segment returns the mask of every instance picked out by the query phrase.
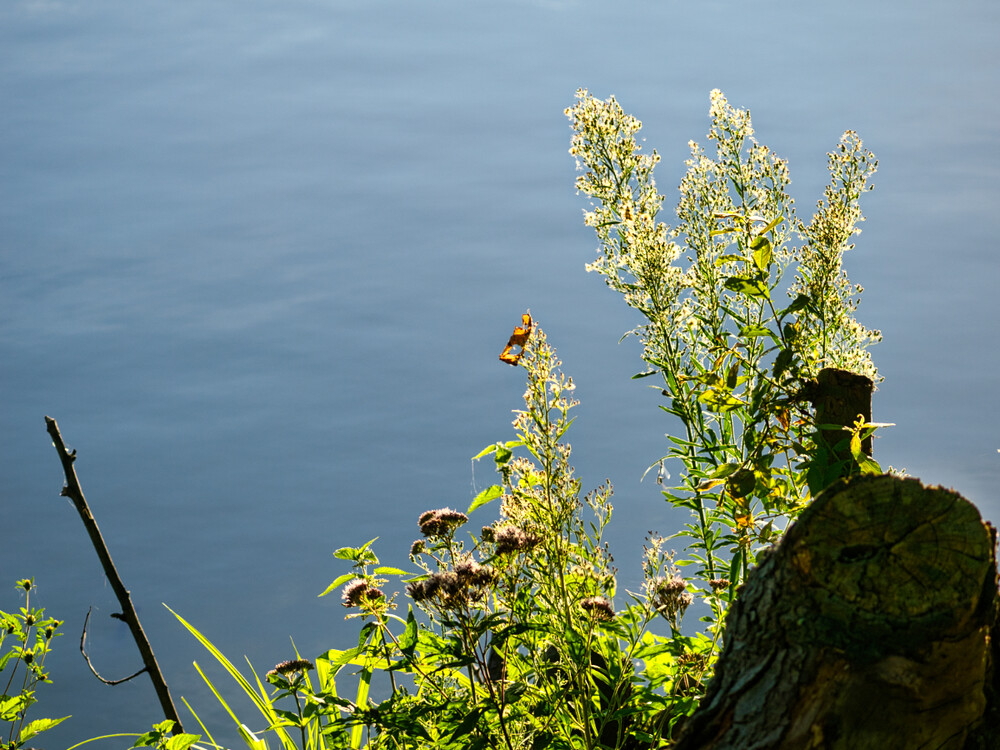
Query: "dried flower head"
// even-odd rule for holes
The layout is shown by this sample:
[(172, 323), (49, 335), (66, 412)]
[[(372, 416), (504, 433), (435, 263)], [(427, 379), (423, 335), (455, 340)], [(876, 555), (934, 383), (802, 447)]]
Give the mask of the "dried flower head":
[(280, 674), (287, 677), (299, 672), (303, 672), (314, 669), (314, 666), (308, 659), (299, 659), (283, 661), (275, 665), (275, 667), (267, 672), (268, 677), (276, 674)]
[(468, 521), (468, 516), (462, 512), (449, 508), (426, 511), (419, 517), (418, 522), (421, 532), (427, 537), (443, 537), (451, 535), (456, 529)]
[(517, 526), (510, 524), (505, 524), (493, 530), (493, 534), (495, 545), (495, 553), (499, 555), (511, 553), (528, 551), (542, 541), (539, 535), (528, 532)]
[(424, 553), (426, 547), (425, 544), (425, 540), (420, 539), (413, 542), (409, 553), (410, 557), (414, 557), (423, 553)]
[(610, 621), (614, 619), (615, 613), (609, 600), (604, 597), (596, 596), (583, 599), (580, 603), (580, 607), (595, 619), (604, 622)]
[(713, 591), (716, 592), (726, 589), (730, 586), (730, 580), (726, 578), (719, 578), (715, 579), (712, 579), (708, 582)]
[(492, 567), (480, 565), (470, 559), (456, 564), (453, 570), (436, 572), (421, 580), (411, 582), (407, 587), (407, 595), (416, 602), (426, 601), (432, 602), (444, 610), (455, 610), (483, 598), (497, 578), (497, 573)]
[(661, 577), (655, 580), (653, 587), (653, 596), (654, 604), (658, 612), (671, 622), (675, 622), (693, 602), (693, 595), (686, 591), (687, 585), (683, 578), (675, 574), (672, 578)]
[(460, 582), (464, 585), (470, 588), (484, 588), (490, 586), (496, 579), (496, 573), (492, 567), (479, 565), (476, 561), (466, 560), (455, 565), (454, 571)]
[(345, 586), (342, 592), (342, 602), (344, 607), (358, 607), (377, 600), (384, 599), (384, 593), (364, 579), (360, 578), (356, 578)]

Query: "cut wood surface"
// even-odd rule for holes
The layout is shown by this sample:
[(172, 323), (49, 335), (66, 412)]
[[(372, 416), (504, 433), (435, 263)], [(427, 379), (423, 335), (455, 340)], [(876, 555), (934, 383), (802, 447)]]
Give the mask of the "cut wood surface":
[(918, 480), (885, 475), (842, 480), (818, 496), (748, 578), (728, 616), (726, 642), (705, 699), (688, 722), (675, 750), (806, 750), (813, 748), (856, 750), (1000, 748), (1000, 735), (985, 725), (984, 714), (994, 711), (990, 632), (996, 620), (997, 588), (994, 533), (973, 505), (952, 490), (923, 486)]

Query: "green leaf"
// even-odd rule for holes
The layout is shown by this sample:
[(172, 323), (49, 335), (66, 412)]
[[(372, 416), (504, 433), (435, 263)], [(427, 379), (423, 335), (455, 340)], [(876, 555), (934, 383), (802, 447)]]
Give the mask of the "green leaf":
[(485, 448), (472, 458), (472, 460), (477, 460), (489, 454), (506, 451), (508, 454), (511, 449), (524, 445), (522, 440), (513, 440), (502, 443), (493, 444)]
[(730, 565), (730, 568), (728, 578), (732, 585), (739, 581), (738, 573), (740, 568), (740, 559), (739, 555), (734, 555)]
[(555, 436), (556, 441), (557, 440), (561, 439), (575, 420), (575, 417), (568, 419), (565, 423)]
[(857, 432), (851, 435), (850, 446), (850, 451), (855, 460), (860, 463), (862, 455), (862, 443), (860, 435)]
[(769, 336), (773, 338), (773, 332), (768, 328), (764, 326), (754, 325), (746, 325), (740, 331), (740, 338), (755, 338)]
[(398, 643), (401, 651), (408, 656), (412, 656), (413, 651), (418, 641), (418, 628), (412, 606), (410, 606), (408, 612), (405, 630), (398, 638)]
[(342, 651), (331, 649), (325, 655), (330, 664), (331, 669), (335, 671), (344, 666), (352, 662), (363, 650), (360, 646)]
[(469, 713), (455, 729), (450, 738), (449, 742), (454, 742), (464, 737), (475, 727), (482, 713), (482, 708), (476, 707)]
[(741, 231), (740, 227), (733, 226), (725, 228), (713, 230), (710, 232), (710, 236), (713, 237), (717, 236), (736, 232)]
[(730, 391), (720, 388), (709, 388), (698, 397), (698, 401), (702, 403), (712, 411), (723, 413), (731, 411), (744, 405), (744, 402), (737, 398)]
[(781, 320), (785, 315), (797, 312), (807, 306), (810, 300), (809, 296), (805, 294), (798, 294), (791, 304), (779, 312), (777, 316)]
[[(270, 723), (274, 723), (277, 718), (274, 713), (272, 701), (263, 689), (258, 693), (249, 682), (222, 653), (197, 629), (168, 607), (164, 605), (187, 630), (199, 641), (238, 684), (244, 692), (253, 702), (263, 717)], [(195, 662), (195, 668), (225, 710), (240, 727), (244, 726), (238, 719), (215, 687)], [(283, 746), (289, 747), (290, 739), (284, 730), (275, 731)], [(246, 740), (248, 739), (241, 728), (241, 736)]]
[(499, 444), (494, 444), (485, 448), (473, 457), (472, 456), (472, 460), (477, 460), (487, 455), (495, 452)]
[(710, 479), (725, 478), (732, 475), (742, 467), (740, 463), (729, 462), (720, 466), (715, 469), (710, 476)]
[(358, 649), (363, 648), (369, 644), (377, 628), (376, 624), (372, 622), (366, 622), (359, 631), (358, 644)]
[(504, 489), (499, 485), (492, 485), (478, 493), (470, 505), (467, 510), (467, 514), (470, 514), (478, 508), (494, 500), (502, 495)]
[(754, 489), (756, 484), (756, 478), (754, 472), (748, 469), (741, 469), (731, 476), (727, 481), (727, 486), (730, 492), (733, 497), (745, 497), (751, 493)]
[(778, 354), (775, 360), (773, 369), (774, 377), (777, 378), (788, 369), (792, 362), (793, 354), (790, 349), (782, 349)]
[(69, 717), (68, 716), (57, 719), (43, 718), (34, 720), (30, 722), (22, 729), (19, 739), (21, 743), (32, 737), (57, 725)]
[(760, 230), (758, 234), (762, 236), (774, 229), (777, 225), (781, 223), (784, 219), (783, 215), (779, 215), (765, 226), (764, 228)]
[(753, 298), (762, 297), (766, 298), (770, 296), (767, 288), (760, 280), (738, 276), (734, 276), (726, 279), (724, 283), (725, 288), (735, 292), (741, 293)]
[(170, 737), (165, 744), (166, 750), (186, 750), (199, 740), (201, 736), (187, 733), (181, 733)]
[(772, 250), (772, 246), (769, 240), (763, 237), (758, 237), (750, 244), (753, 260), (755, 265), (762, 273), (766, 273), (772, 261), (773, 255)]
[(385, 566), (380, 566), (373, 569), (373, 574), (382, 575), (409, 575), (409, 572), (395, 567)]
[(20, 716), (21, 712), (27, 709), (31, 704), (31, 691), (26, 691), (14, 696), (0, 695), (0, 721), (15, 722)]
[(319, 598), (323, 597), (331, 593), (348, 581), (356, 577), (354, 573), (348, 573), (340, 576), (331, 583), (318, 597)]
[(726, 483), (725, 479), (706, 479), (699, 483), (695, 488), (700, 492), (705, 492), (715, 488)]
[(857, 463), (862, 474), (879, 474), (883, 473), (879, 464), (872, 458), (866, 456)]
[(727, 374), (726, 383), (726, 387), (731, 391), (736, 388), (739, 381), (738, 377), (739, 367), (739, 363), (737, 362), (732, 364)]
[[(741, 255), (737, 254), (725, 254), (716, 259), (715, 264), (716, 266), (720, 266), (726, 263), (737, 262), (744, 262), (745, 258)], [(726, 230), (730, 232), (735, 230)]]
[(333, 553), (335, 557), (357, 563), (374, 564), (378, 562), (377, 558), (369, 548), (379, 537), (375, 537), (360, 547), (344, 547), (340, 548)]

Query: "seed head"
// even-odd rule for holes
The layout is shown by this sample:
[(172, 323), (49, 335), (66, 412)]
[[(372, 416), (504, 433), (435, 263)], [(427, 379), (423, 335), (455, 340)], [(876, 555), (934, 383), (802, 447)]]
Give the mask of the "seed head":
[(342, 592), (342, 602), (345, 607), (358, 607), (376, 600), (384, 599), (384, 593), (364, 579), (358, 578), (346, 585)]
[(314, 669), (313, 663), (306, 659), (296, 659), (284, 661), (279, 663), (271, 670), (266, 674), (281, 674), (287, 676), (298, 672), (302, 672)]
[(604, 597), (595, 596), (583, 599), (580, 603), (580, 607), (595, 619), (599, 621), (606, 622), (613, 620), (615, 616), (614, 610), (609, 600)]
[(415, 602), (432, 601), (444, 610), (455, 610), (482, 599), (497, 578), (496, 570), (488, 566), (483, 566), (471, 560), (467, 560), (457, 564), (453, 570), (436, 572), (424, 579), (410, 583), (407, 587), (407, 593)]
[(495, 552), (499, 555), (508, 553), (528, 551), (538, 544), (541, 540), (540, 536), (526, 531), (516, 526), (508, 524), (495, 529), (494, 533), (495, 545)]
[(421, 532), (427, 537), (445, 537), (450, 535), (459, 527), (468, 521), (468, 516), (462, 512), (449, 508), (426, 511), (419, 517), (418, 522)]
[(654, 601), (657, 611), (669, 621), (674, 622), (686, 609), (693, 601), (693, 595), (686, 591), (687, 584), (678, 574), (670, 578), (661, 577), (656, 580), (653, 587)]

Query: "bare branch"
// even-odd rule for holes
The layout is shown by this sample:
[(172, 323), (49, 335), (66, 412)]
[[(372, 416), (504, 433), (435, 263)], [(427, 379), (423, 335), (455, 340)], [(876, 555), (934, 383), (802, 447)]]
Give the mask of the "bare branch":
[(135, 673), (127, 677), (116, 680), (108, 680), (99, 674), (94, 666), (85, 650), (85, 645), (87, 633), (87, 628), (92, 608), (89, 608), (84, 623), (80, 641), (80, 651), (94, 676), (105, 684), (113, 686), (126, 682), (148, 670), (145, 666)]
[(173, 732), (177, 734), (183, 732), (183, 726), (148, 639), (144, 633), (130, 595), (117, 571), (96, 521), (88, 506), (73, 465), (77, 457), (76, 451), (68, 452), (55, 419), (45, 416), (46, 425), (62, 464), (67, 482), (60, 493), (72, 500), (82, 520), (100, 560), (107, 578), (122, 608), (122, 618), (128, 625), (144, 662), (144, 669), (149, 673), (166, 718), (174, 721)]

